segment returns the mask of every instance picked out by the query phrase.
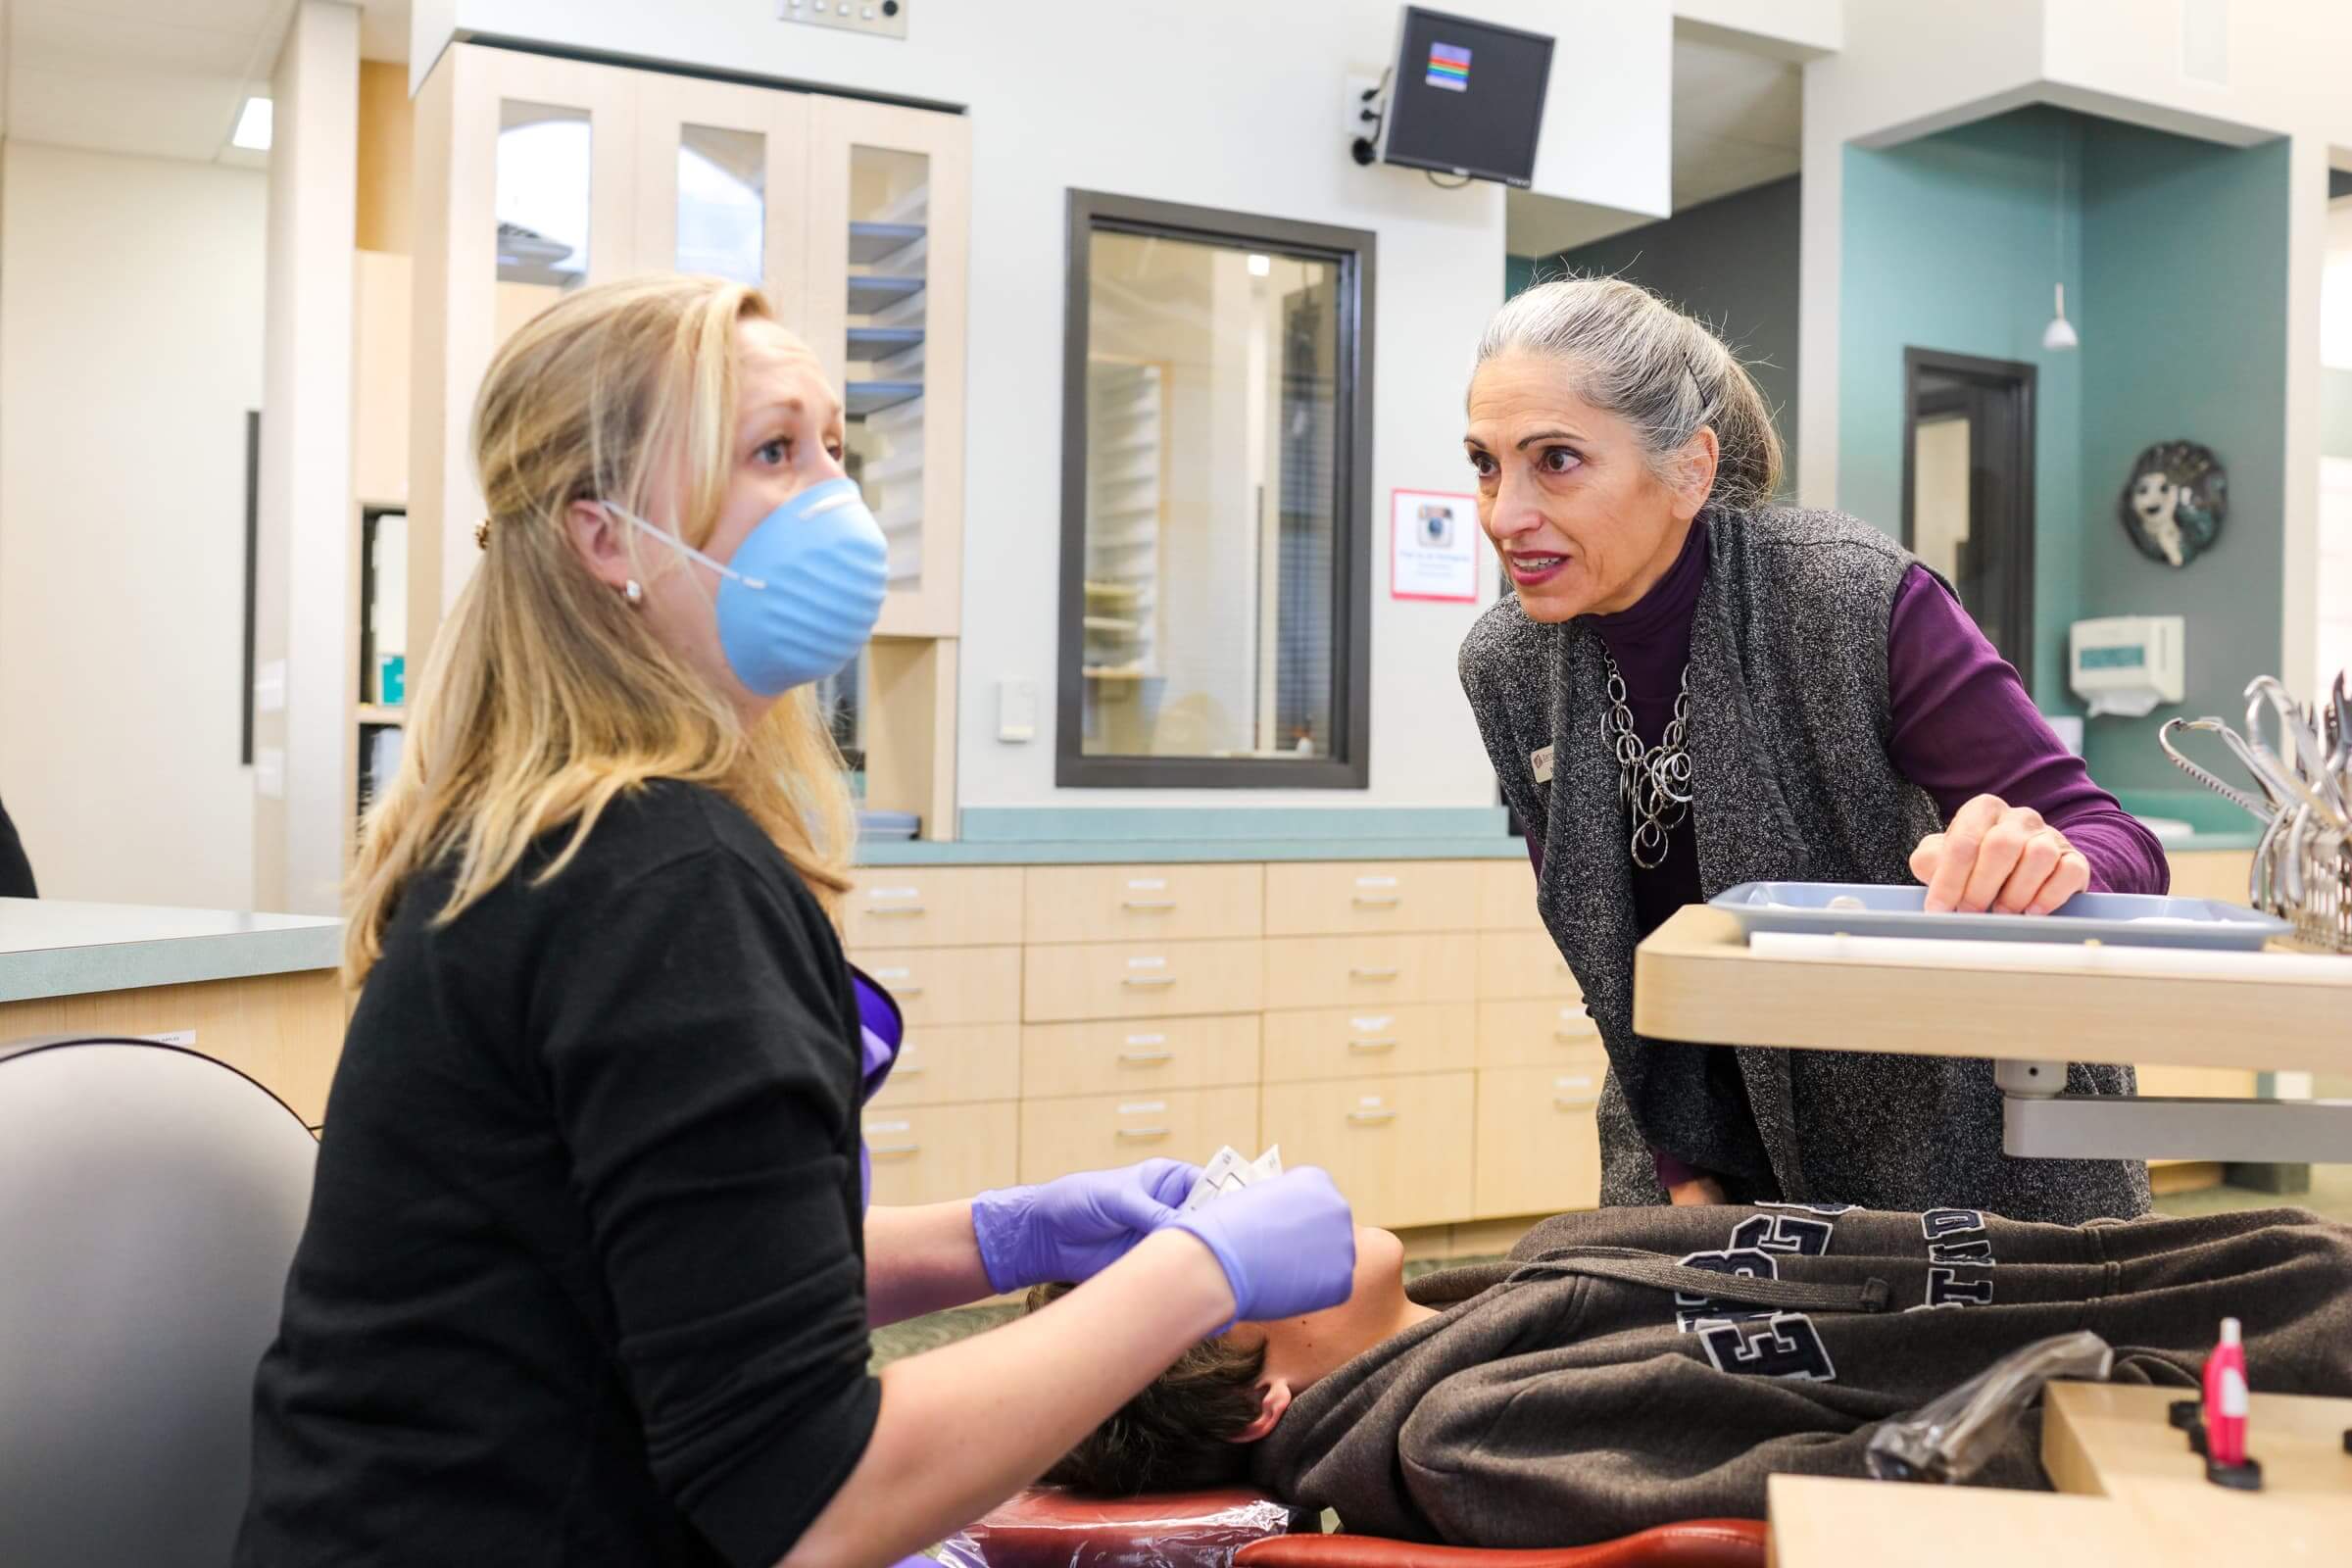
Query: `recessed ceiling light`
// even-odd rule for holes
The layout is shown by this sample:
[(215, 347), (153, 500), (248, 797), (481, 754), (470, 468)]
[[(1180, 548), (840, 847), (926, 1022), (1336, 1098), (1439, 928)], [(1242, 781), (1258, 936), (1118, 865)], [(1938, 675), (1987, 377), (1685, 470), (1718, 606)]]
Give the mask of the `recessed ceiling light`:
[(269, 97), (251, 96), (245, 102), (231, 139), (232, 146), (255, 151), (269, 151), (271, 145), (273, 114), (271, 101)]

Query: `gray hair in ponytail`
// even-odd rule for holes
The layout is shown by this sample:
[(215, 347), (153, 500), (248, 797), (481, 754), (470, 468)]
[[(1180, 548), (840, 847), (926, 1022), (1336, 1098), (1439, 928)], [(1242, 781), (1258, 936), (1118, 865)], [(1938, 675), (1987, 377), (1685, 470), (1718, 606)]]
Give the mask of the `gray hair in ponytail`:
[(1499, 356), (1521, 354), (1555, 363), (1570, 371), (1582, 400), (1629, 422), (1661, 478), (1674, 483), (1671, 469), (1683, 449), (1702, 425), (1714, 427), (1720, 454), (1709, 504), (1739, 512), (1767, 503), (1782, 480), (1783, 452), (1764, 395), (1738, 358), (1710, 328), (1634, 282), (1612, 277), (1571, 277), (1536, 284), (1505, 303), (1491, 319), (1477, 347), (1478, 367)]

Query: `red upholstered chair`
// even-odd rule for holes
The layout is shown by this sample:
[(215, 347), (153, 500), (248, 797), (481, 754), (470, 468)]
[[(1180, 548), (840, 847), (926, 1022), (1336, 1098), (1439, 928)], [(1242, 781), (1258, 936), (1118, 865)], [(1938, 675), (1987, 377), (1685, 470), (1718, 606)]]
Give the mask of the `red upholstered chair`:
[(1240, 1490), (1104, 1500), (1041, 1487), (1018, 1494), (948, 1544), (947, 1560), (973, 1568), (1764, 1568), (1767, 1526), (1754, 1520), (1700, 1520), (1660, 1527), (1602, 1544), (1550, 1549), (1513, 1550), (1426, 1545), (1362, 1536), (1317, 1534), (1311, 1521), (1259, 1492)]

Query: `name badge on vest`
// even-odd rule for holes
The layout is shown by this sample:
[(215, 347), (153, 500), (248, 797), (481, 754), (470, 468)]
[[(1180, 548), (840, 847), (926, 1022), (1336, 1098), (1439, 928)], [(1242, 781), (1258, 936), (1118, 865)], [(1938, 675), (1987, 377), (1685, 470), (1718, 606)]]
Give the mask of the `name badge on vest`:
[(1531, 754), (1530, 761), (1534, 779), (1539, 784), (1549, 783), (1553, 774), (1553, 746), (1547, 746)]

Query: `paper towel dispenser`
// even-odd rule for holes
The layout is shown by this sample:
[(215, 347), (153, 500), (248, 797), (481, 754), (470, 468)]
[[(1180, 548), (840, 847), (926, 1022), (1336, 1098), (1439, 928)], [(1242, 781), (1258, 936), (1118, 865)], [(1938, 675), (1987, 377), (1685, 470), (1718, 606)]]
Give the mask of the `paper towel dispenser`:
[(2184, 619), (2179, 615), (2107, 617), (2074, 622), (2070, 630), (2070, 686), (2084, 702), (2089, 715), (2144, 716), (2160, 704), (2179, 704), (2184, 696)]

